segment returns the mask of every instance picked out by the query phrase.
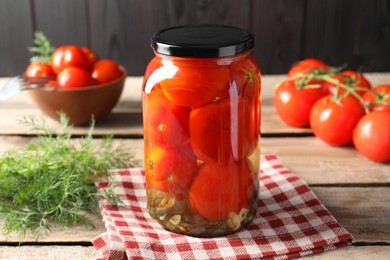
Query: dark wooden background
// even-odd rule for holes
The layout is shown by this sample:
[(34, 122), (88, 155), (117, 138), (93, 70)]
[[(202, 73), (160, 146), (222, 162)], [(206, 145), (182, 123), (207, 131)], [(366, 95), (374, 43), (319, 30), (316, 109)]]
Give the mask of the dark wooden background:
[(253, 54), (260, 65), (263, 74), (285, 73), (294, 61), (308, 57), (320, 58), (334, 66), (346, 64), (351, 68), (367, 71), (390, 71), (390, 0), (171, 0), (0, 0), (0, 76), (11, 76), (22, 73), (30, 56), (26, 46), (31, 46), (34, 31), (41, 30), (50, 38), (55, 46), (72, 44), (90, 47), (102, 57), (114, 59), (128, 69), (129, 75), (142, 75), (147, 64), (153, 54), (149, 46), (149, 39), (154, 31), (167, 27), (181, 24), (202, 23), (216, 23), (233, 25), (248, 29), (254, 33), (256, 41)]

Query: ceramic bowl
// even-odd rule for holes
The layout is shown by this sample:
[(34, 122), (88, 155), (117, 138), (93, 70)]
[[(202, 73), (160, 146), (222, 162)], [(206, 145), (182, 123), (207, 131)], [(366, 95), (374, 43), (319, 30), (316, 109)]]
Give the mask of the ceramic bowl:
[(127, 73), (125, 69), (121, 68), (123, 72), (122, 76), (114, 81), (103, 84), (74, 89), (58, 89), (52, 90), (43, 88), (30, 90), (28, 92), (33, 101), (44, 114), (58, 122), (60, 119), (60, 111), (64, 112), (69, 118), (69, 123), (73, 125), (86, 125), (91, 122), (92, 115), (96, 121), (97, 121), (110, 113), (118, 101), (122, 93)]

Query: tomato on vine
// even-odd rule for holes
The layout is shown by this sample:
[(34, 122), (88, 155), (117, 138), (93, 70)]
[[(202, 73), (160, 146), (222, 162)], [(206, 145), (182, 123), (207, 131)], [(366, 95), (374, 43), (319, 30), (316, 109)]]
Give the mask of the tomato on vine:
[(361, 154), (370, 159), (377, 162), (390, 162), (390, 111), (373, 111), (364, 116), (358, 123), (354, 132), (353, 138), (353, 142), (356, 148)]
[(287, 124), (291, 126), (298, 127), (307, 127), (310, 123), (310, 112), (312, 107), (317, 100), (318, 100), (325, 95), (320, 85), (309, 85), (299, 86), (296, 80), (288, 79), (278, 85), (275, 91), (273, 100), (275, 108), (277, 113), (283, 121)]
[[(282, 120), (289, 125), (297, 127), (308, 125), (305, 119), (309, 113), (309, 124), (314, 135), (326, 143), (335, 146), (347, 145), (353, 142), (357, 150), (369, 159), (380, 162), (390, 162), (390, 84), (379, 85), (373, 89), (371, 84), (363, 74), (353, 70), (338, 72), (338, 68), (332, 68), (322, 61), (314, 59), (306, 59), (293, 66), (288, 73), (289, 78), (281, 83), (277, 88), (274, 95), (274, 103), (276, 111)], [(305, 86), (316, 86), (322, 89), (323, 93), (317, 89), (317, 92), (308, 93), (309, 89), (305, 90)], [(327, 96), (321, 97), (322, 93)]]
[(346, 81), (355, 88), (357, 93), (361, 96), (368, 90), (370, 90), (372, 86), (371, 85), (371, 84), (363, 74), (356, 71), (351, 70), (347, 70), (342, 72), (342, 75), (346, 76)]
[[(352, 70), (348, 70), (338, 74), (337, 74), (325, 79), (323, 86), (325, 92), (329, 94), (341, 96), (348, 91), (354, 91), (355, 94), (362, 96), (371, 89), (371, 85), (369, 81), (360, 73)], [(349, 95), (354, 95), (350, 93)]]
[(346, 82), (344, 76), (343, 76), (339, 74), (335, 75), (332, 75), (327, 78), (324, 82), (322, 86), (322, 87), (324, 91), (327, 95), (343, 95), (341, 94), (345, 93), (345, 88), (341, 86), (346, 84)]
[(325, 96), (316, 102), (313, 107), (310, 114), (310, 126), (315, 136), (327, 143), (331, 145), (338, 146), (346, 145), (352, 143), (353, 130), (360, 119), (366, 114), (363, 106), (358, 99), (350, 96), (340, 99), (330, 96)]
[(320, 60), (312, 58), (309, 58), (302, 60), (292, 66), (290, 70), (288, 72), (288, 77), (291, 78), (299, 77), (300, 75), (309, 74), (314, 72), (322, 74), (328, 72), (330, 68), (329, 67), (326, 63)]
[(380, 110), (390, 111), (390, 84), (382, 84), (384, 85), (379, 85), (375, 87), (372, 91), (367, 92), (363, 95), (363, 99), (365, 102), (369, 107), (371, 111), (382, 111)]

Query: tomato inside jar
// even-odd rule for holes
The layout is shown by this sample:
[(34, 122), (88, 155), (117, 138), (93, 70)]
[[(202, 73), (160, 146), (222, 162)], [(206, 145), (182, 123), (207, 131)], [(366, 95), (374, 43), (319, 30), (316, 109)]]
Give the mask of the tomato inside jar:
[(145, 70), (142, 95), (147, 206), (150, 215), (166, 229), (178, 233), (200, 237), (212, 237), (225, 235), (235, 232), (250, 223), (257, 211), (259, 161), (260, 151), (261, 87), (261, 77), (259, 67), (250, 53), (254, 46), (254, 36), (247, 31), (236, 27), (216, 25), (193, 25), (168, 28), (154, 34), (151, 40), (151, 46), (155, 54)]

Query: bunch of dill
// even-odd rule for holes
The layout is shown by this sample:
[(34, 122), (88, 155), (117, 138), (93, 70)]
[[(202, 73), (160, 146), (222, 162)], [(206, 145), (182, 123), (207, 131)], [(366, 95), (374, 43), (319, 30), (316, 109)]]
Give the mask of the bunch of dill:
[(8, 235), (13, 232), (17, 232), (22, 240), (29, 231), (38, 238), (43, 231), (48, 232), (52, 224), (62, 227), (69, 227), (82, 224), (88, 227), (93, 227), (92, 222), (86, 217), (85, 212), (97, 213), (97, 196), (104, 196), (117, 204), (118, 200), (112, 193), (112, 189), (108, 189), (102, 194), (98, 194), (94, 182), (93, 172), (105, 172), (110, 169), (115, 168), (132, 167), (136, 162), (131, 154), (121, 147), (113, 149), (113, 140), (112, 136), (105, 137), (100, 145), (94, 144), (92, 134), (95, 122), (92, 120), (88, 135), (80, 139), (77, 144), (71, 135), (67, 117), (62, 113), (61, 118), (61, 126), (58, 133), (46, 124), (46, 118), (25, 117), (22, 121), (32, 130), (40, 133), (35, 141), (19, 149), (10, 150), (0, 157), (0, 216), (4, 221), (4, 235)]

